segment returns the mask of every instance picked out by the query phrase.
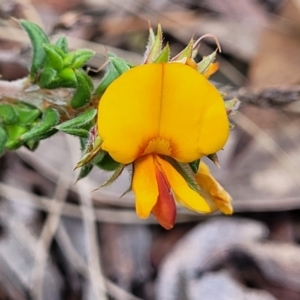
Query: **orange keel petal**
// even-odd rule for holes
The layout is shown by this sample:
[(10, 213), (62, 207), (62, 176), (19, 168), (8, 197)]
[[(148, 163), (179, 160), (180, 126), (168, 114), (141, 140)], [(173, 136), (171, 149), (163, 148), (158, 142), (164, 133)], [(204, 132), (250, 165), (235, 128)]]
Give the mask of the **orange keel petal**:
[(176, 205), (174, 200), (174, 196), (172, 195), (170, 186), (165, 176), (159, 166), (157, 164), (156, 173), (156, 177), (158, 185), (159, 194), (157, 202), (153, 208), (152, 212), (162, 227), (168, 230), (173, 228), (175, 222), (176, 216)]

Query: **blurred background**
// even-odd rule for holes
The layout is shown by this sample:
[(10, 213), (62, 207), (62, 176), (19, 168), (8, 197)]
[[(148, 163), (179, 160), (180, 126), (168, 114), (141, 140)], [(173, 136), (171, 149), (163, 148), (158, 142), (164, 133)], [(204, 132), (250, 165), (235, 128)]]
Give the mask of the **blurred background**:
[[(72, 49), (87, 48), (95, 50), (97, 55), (89, 63), (90, 75), (98, 83), (104, 73), (95, 70), (103, 65), (107, 51), (112, 51), (135, 64), (141, 63), (147, 40), (149, 22), (155, 29), (159, 21), (174, 54), (181, 50), (193, 35), (196, 39), (207, 32), (216, 35), (222, 45), (222, 53), (218, 56), (219, 72), (210, 78), (229, 98), (236, 96), (242, 101), (240, 111), (232, 119), (236, 125), (226, 146), (220, 154), (221, 170), (212, 165), (211, 170), (233, 197), (234, 215), (227, 217), (219, 215), (203, 216), (179, 208), (176, 226), (169, 232), (158, 226), (154, 219), (140, 220), (135, 214), (132, 194), (119, 198), (129, 185), (129, 175), (125, 174), (117, 183), (107, 188), (92, 192), (108, 178), (109, 174), (95, 169), (90, 177), (76, 183), (77, 172), (72, 170), (80, 158), (80, 146), (76, 138), (58, 134), (43, 142), (35, 152), (23, 149), (4, 155), (0, 160), (0, 299), (91, 300), (97, 299), (136, 300), (140, 299), (177, 300), (239, 300), (295, 300), (300, 298), (300, 100), (300, 0), (125, 0), (60, 0), (0, 0), (0, 74), (4, 80), (16, 80), (27, 75), (31, 55), (29, 40), (14, 19), (24, 18), (38, 24), (54, 39), (63, 34), (67, 36)], [(199, 50), (199, 57), (211, 53), (216, 47), (212, 39), (204, 39)]]

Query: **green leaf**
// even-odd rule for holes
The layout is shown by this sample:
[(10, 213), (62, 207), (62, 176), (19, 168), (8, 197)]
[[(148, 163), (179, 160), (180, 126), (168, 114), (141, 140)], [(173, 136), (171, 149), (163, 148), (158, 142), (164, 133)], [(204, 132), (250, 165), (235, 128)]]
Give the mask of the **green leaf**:
[(2, 120), (3, 125), (4, 124), (13, 124), (17, 122), (18, 117), (17, 113), (15, 109), (12, 105), (6, 104), (0, 104), (0, 124)]
[(89, 131), (85, 129), (77, 128), (64, 128), (66, 129), (61, 129), (59, 130), (68, 134), (76, 136), (81, 137), (87, 138), (89, 135)]
[(190, 163), (189, 164), (189, 165), (191, 168), (193, 172), (193, 173), (197, 174), (199, 168), (200, 162), (201, 160), (199, 159), (194, 161)]
[(68, 43), (66, 37), (62, 36), (64, 37), (60, 37), (56, 42), (55, 45), (58, 47), (66, 54), (68, 53)]
[(20, 136), (28, 131), (28, 127), (17, 124), (12, 124), (14, 125), (7, 125), (6, 128), (8, 138), (7, 139), (5, 146), (6, 149), (13, 150), (19, 148), (21, 145), (22, 147), (23, 142), (19, 140), (19, 138)]
[(5, 145), (7, 141), (7, 139), (8, 139), (6, 130), (2, 127), (0, 125), (0, 156), (4, 153), (5, 149)]
[(91, 50), (87, 49), (80, 49), (76, 51), (75, 50), (75, 55), (74, 59), (71, 64), (73, 68), (77, 69), (78, 68), (82, 67), (90, 58), (94, 56), (95, 52)]
[(20, 24), (27, 33), (31, 41), (33, 52), (31, 67), (30, 75), (32, 80), (35, 80), (35, 78), (40, 69), (42, 69), (45, 62), (46, 54), (46, 53), (42, 45), (46, 43), (50, 43), (50, 42), (47, 36), (41, 28), (37, 25), (29, 21), (25, 20), (20, 20)]
[(134, 66), (127, 61), (122, 58), (116, 56), (112, 54), (109, 54), (108, 57), (110, 61), (111, 64), (114, 65), (115, 68), (119, 74), (120, 75), (124, 73), (130, 69)]
[(74, 69), (70, 68), (71, 67), (66, 67), (57, 74), (57, 78), (58, 77), (62, 87), (71, 87), (76, 88), (77, 86), (77, 79), (75, 74)]
[(85, 79), (89, 86), (91, 91), (93, 91), (94, 87), (94, 85), (90, 77), (84, 70), (80, 69), (76, 71), (81, 73), (81, 74)]
[(32, 140), (37, 140), (48, 137), (48, 132), (50, 132), (50, 134), (54, 134), (53, 130), (54, 126), (56, 126), (59, 121), (59, 116), (58, 112), (54, 109), (50, 107), (49, 107), (44, 111), (42, 120), (38, 124), (28, 131), (20, 136), (20, 140), (25, 141)]
[(55, 82), (57, 74), (57, 71), (52, 68), (45, 68), (42, 72), (38, 80), (39, 86), (43, 88), (47, 88), (51, 89), (52, 88), (57, 88), (55, 87), (57, 86), (53, 87), (53, 82)]
[(119, 73), (117, 70), (114, 65), (110, 63), (108, 66), (106, 73), (105, 73), (103, 78), (100, 83), (96, 89), (94, 93), (97, 97), (98, 96), (102, 95), (110, 84), (121, 75)]
[(41, 111), (35, 108), (31, 108), (28, 106), (21, 106), (23, 105), (16, 107), (15, 108), (18, 114), (18, 119), (17, 123), (21, 125), (26, 125), (30, 124), (36, 120), (41, 114)]
[(106, 153), (101, 161), (95, 164), (98, 166), (98, 167), (106, 171), (113, 171), (117, 169), (120, 165), (120, 163), (115, 161), (107, 152)]
[(76, 117), (61, 124), (56, 126), (56, 129), (63, 131), (70, 129), (79, 128), (81, 128), (85, 126), (95, 119), (94, 118), (97, 114), (97, 110), (95, 109), (90, 109), (80, 114)]
[(82, 72), (75, 70), (76, 78), (77, 78), (78, 86), (76, 91), (70, 103), (72, 107), (76, 109), (86, 105), (90, 101), (91, 97), (91, 90), (90, 86)]
[(62, 59), (65, 54), (64, 53), (60, 48), (54, 45), (47, 44), (43, 44), (44, 49), (46, 53), (46, 64), (48, 68), (51, 68), (56, 70), (59, 71), (63, 68), (63, 59)]

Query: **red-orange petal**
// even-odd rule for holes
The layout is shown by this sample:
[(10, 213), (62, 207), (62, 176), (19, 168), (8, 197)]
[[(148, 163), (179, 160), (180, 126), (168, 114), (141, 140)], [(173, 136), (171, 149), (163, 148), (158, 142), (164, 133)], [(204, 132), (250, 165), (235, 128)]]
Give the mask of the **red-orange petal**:
[(176, 218), (176, 205), (174, 200), (174, 196), (172, 195), (170, 185), (167, 180), (166, 177), (158, 165), (156, 165), (156, 177), (158, 186), (159, 194), (157, 201), (155, 205), (152, 210), (153, 215), (154, 215), (162, 227), (168, 230), (173, 228)]

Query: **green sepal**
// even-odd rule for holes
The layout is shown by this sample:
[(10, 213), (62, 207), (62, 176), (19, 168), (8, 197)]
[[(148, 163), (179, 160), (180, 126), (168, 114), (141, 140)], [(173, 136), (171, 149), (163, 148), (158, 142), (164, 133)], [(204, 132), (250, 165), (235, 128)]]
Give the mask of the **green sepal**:
[(98, 139), (94, 145), (91, 145), (87, 144), (86, 146), (85, 153), (78, 163), (76, 165), (75, 169), (79, 168), (87, 164), (94, 162), (98, 162), (102, 160), (106, 152), (101, 149), (102, 143), (102, 141), (99, 136)]
[(177, 171), (185, 180), (191, 189), (192, 189), (198, 193), (200, 192), (200, 188), (197, 182), (196, 183), (195, 175), (192, 170), (189, 164), (183, 164), (178, 162), (172, 158), (168, 157), (165, 157), (165, 161), (166, 159)]
[(33, 151), (38, 147), (39, 143), (39, 141), (35, 140), (31, 140), (27, 141), (24, 145), (25, 147), (32, 151)]
[(198, 159), (194, 161), (190, 163), (189, 162), (189, 167), (190, 165), (192, 172), (193, 170), (193, 173), (197, 174), (199, 167), (201, 159)]
[(160, 24), (158, 24), (157, 29), (157, 33), (156, 33), (154, 41), (152, 39), (154, 38), (149, 38), (150, 43), (153, 43), (149, 45), (149, 52), (146, 57), (146, 63), (153, 63), (161, 52), (163, 36), (162, 29)]
[(90, 101), (91, 97), (91, 90), (90, 85), (87, 81), (84, 75), (79, 70), (75, 70), (75, 74), (77, 79), (78, 85), (76, 90), (71, 101), (71, 106), (75, 109), (85, 106)]
[(197, 69), (199, 73), (204, 74), (212, 63), (215, 61), (217, 53), (217, 50), (215, 51), (209, 55), (203, 58), (197, 65)]
[(124, 169), (125, 165), (121, 164), (120, 164), (116, 167), (118, 168), (115, 168), (113, 173), (110, 178), (106, 181), (99, 187), (95, 190), (97, 190), (101, 188), (106, 187), (113, 183), (122, 173)]
[(218, 153), (214, 153), (206, 156), (218, 167), (219, 168), (220, 168), (220, 164), (219, 161), (217, 154)]
[(0, 123), (1, 125), (1, 121), (4, 125), (9, 124), (13, 124), (17, 122), (18, 116), (18, 115), (15, 109), (12, 105), (6, 104), (0, 104)]
[(44, 139), (48, 137), (48, 132), (51, 136), (56, 131), (53, 131), (54, 127), (58, 124), (59, 120), (59, 116), (58, 112), (54, 109), (50, 107), (49, 107), (44, 111), (42, 119), (38, 124), (28, 131), (20, 136), (19, 139), (23, 141)]
[(225, 105), (226, 111), (228, 115), (233, 115), (238, 110), (240, 106), (240, 101), (236, 98), (232, 98), (234, 99), (226, 100), (224, 101)]
[(169, 61), (170, 55), (170, 48), (168, 44), (162, 49), (162, 50), (158, 56), (155, 60), (154, 62), (157, 63), (165, 63)]
[(80, 171), (76, 181), (77, 182), (82, 179), (89, 175), (92, 170), (94, 166), (91, 164), (87, 164), (83, 166), (80, 169)]
[(94, 56), (95, 52), (91, 50), (87, 49), (80, 49), (76, 51), (75, 52), (75, 56), (71, 64), (72, 67), (76, 69), (81, 67), (89, 60)]
[(172, 58), (172, 61), (180, 61), (184, 59), (191, 58), (192, 58), (193, 54), (194, 41), (193, 38), (192, 38), (184, 49), (178, 54), (176, 56)]
[(120, 165), (120, 163), (115, 161), (109, 154), (109, 153), (106, 152), (104, 156), (96, 165), (103, 170), (108, 171), (113, 171), (117, 169)]
[(4, 153), (5, 149), (5, 145), (7, 141), (8, 138), (6, 130), (1, 126), (0, 127), (0, 156)]
[(27, 33), (31, 41), (31, 44), (33, 49), (33, 53), (30, 74), (31, 78), (34, 82), (36, 76), (40, 69), (42, 69), (44, 65), (46, 56), (46, 53), (42, 45), (50, 42), (47, 36), (41, 28), (37, 25), (29, 21), (25, 20), (20, 20), (20, 24), (22, 27)]
[(66, 54), (68, 53), (68, 42), (66, 38), (67, 37), (62, 36), (64, 37), (60, 37), (56, 42), (55, 45), (58, 47)]
[(58, 71), (60, 71), (63, 67), (63, 59), (62, 59), (65, 54), (60, 48), (54, 45), (48, 44), (43, 44), (44, 49), (46, 53), (46, 65), (48, 68), (52, 68)]
[(76, 117), (72, 119), (62, 123), (56, 126), (56, 129), (63, 131), (76, 128), (82, 128), (89, 124), (89, 123), (93, 121), (97, 114), (97, 110), (95, 109), (90, 109), (80, 114)]
[(113, 55), (114, 54), (109, 54), (108, 59), (109, 59), (109, 63), (106, 71), (103, 78), (100, 83), (96, 89), (94, 93), (97, 97), (98, 96), (102, 95), (110, 84), (122, 74), (129, 70), (132, 66), (130, 63), (120, 58)]

